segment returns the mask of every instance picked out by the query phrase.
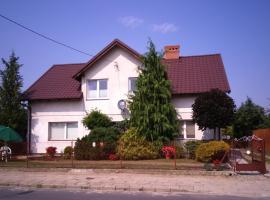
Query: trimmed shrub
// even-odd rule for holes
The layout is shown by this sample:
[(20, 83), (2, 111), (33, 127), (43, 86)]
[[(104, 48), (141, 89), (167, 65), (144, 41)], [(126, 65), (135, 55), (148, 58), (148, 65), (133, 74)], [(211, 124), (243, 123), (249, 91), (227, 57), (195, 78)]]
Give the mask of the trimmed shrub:
[(74, 151), (74, 153), (75, 159), (80, 160), (98, 160), (105, 159), (105, 157), (103, 153), (102, 148), (99, 146), (94, 147), (92, 146), (92, 142), (82, 140), (78, 139), (75, 144)]
[(47, 147), (46, 150), (47, 155), (51, 158), (53, 158), (54, 157), (56, 153), (56, 149), (58, 148), (51, 146), (49, 147)]
[(190, 141), (187, 141), (184, 145), (185, 148), (188, 154), (190, 159), (195, 159), (195, 153), (197, 149), (202, 143), (202, 141), (198, 140), (194, 140)]
[(121, 158), (125, 160), (136, 160), (149, 159), (153, 159), (157, 158), (159, 153), (156, 150), (154, 145), (146, 140), (146, 139), (138, 134), (135, 128), (130, 128), (132, 129), (127, 130), (120, 138), (118, 142), (117, 153), (117, 155)]
[(126, 118), (125, 120), (115, 122), (114, 121), (112, 126), (118, 130), (118, 131), (122, 133), (128, 130), (129, 128), (129, 122)]
[(106, 115), (97, 110), (93, 110), (92, 112), (87, 115), (87, 116), (83, 118), (83, 125), (86, 127), (90, 130), (91, 130), (98, 127), (102, 127), (104, 128), (112, 126), (112, 122), (110, 118)]
[(64, 148), (64, 158), (66, 159), (70, 159), (72, 156), (72, 154), (74, 150), (71, 146), (68, 146)]
[(86, 136), (85, 136), (87, 141), (96, 142), (112, 143), (116, 143), (119, 137), (120, 133), (118, 130), (118, 129), (112, 127), (106, 128), (101, 127), (97, 127), (92, 130), (91, 133)]
[(224, 155), (225, 152), (229, 150), (229, 145), (223, 141), (209, 141), (211, 142), (201, 144), (197, 149), (196, 152), (196, 160), (203, 162), (211, 162), (214, 160), (221, 160)]
[[(82, 138), (77, 140), (75, 144), (74, 152), (75, 154), (75, 158), (81, 160), (93, 160), (108, 159), (109, 154), (115, 154), (116, 152), (117, 141), (120, 135), (120, 133), (117, 129), (112, 127), (106, 128), (99, 127), (93, 129), (90, 134), (87, 135)], [(97, 143), (96, 144), (96, 147), (92, 147), (93, 142)]]

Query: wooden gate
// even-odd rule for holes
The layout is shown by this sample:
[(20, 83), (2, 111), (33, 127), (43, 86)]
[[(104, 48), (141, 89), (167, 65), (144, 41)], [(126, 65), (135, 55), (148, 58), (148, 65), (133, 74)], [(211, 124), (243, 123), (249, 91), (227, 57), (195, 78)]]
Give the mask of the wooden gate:
[(253, 135), (253, 136), (237, 139), (233, 141), (230, 155), (230, 159), (235, 171), (237, 172), (244, 171), (257, 171), (263, 174), (267, 173), (266, 172), (265, 153), (265, 142), (264, 140)]

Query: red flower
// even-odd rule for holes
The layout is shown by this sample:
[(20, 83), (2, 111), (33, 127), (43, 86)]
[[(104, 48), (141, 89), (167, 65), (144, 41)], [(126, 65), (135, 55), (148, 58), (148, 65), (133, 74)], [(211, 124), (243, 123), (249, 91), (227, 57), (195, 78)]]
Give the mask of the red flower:
[(217, 167), (219, 164), (220, 166), (221, 161), (216, 159), (217, 160), (213, 160), (213, 164)]
[(118, 157), (114, 154), (109, 154), (109, 160), (113, 160), (114, 161), (118, 159)]
[(46, 150), (47, 155), (48, 155), (52, 158), (55, 156), (56, 152), (57, 147), (56, 149), (56, 147), (49, 146), (51, 147), (47, 147)]
[(175, 147), (171, 146), (163, 146), (162, 150), (161, 150), (164, 155), (167, 159), (173, 157), (171, 156), (175, 156), (176, 152), (176, 151)]

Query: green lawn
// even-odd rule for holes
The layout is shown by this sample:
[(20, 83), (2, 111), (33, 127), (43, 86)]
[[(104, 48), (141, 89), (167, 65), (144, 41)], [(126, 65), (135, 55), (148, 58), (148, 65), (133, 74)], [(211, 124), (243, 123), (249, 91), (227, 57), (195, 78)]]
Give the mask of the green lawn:
[[(66, 160), (60, 159), (54, 161), (36, 160), (32, 160), (28, 162), (28, 166), (32, 168), (73, 168), (81, 168), (104, 169), (117, 169), (121, 168), (121, 161), (99, 160), (101, 161), (84, 161), (74, 160), (72, 166), (72, 160)], [(122, 161), (122, 168), (127, 169), (174, 169), (174, 159), (169, 160), (163, 159), (158, 159), (156, 160), (150, 160), (128, 161)], [(186, 169), (199, 170), (203, 169), (203, 164), (193, 160), (185, 159), (176, 159), (176, 169)], [(27, 167), (27, 163), (26, 160), (13, 160), (6, 163), (2, 161), (0, 163), (0, 167)]]

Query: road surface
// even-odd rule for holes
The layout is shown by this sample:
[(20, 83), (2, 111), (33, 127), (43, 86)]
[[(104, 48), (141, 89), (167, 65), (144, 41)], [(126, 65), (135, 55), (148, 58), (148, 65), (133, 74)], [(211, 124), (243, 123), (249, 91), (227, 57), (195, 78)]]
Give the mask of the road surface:
[(77, 190), (72, 191), (55, 189), (36, 189), (16, 188), (0, 187), (0, 200), (49, 200), (59, 199), (70, 200), (90, 200), (88, 199), (95, 200), (135, 200), (139, 199), (148, 200), (179, 200), (183, 199), (184, 200), (265, 200), (270, 198), (268, 197), (260, 197), (262, 198), (256, 197), (252, 198), (248, 197), (224, 196), (211, 195), (189, 194), (156, 193), (134, 192), (133, 193), (129, 192), (98, 192)]

